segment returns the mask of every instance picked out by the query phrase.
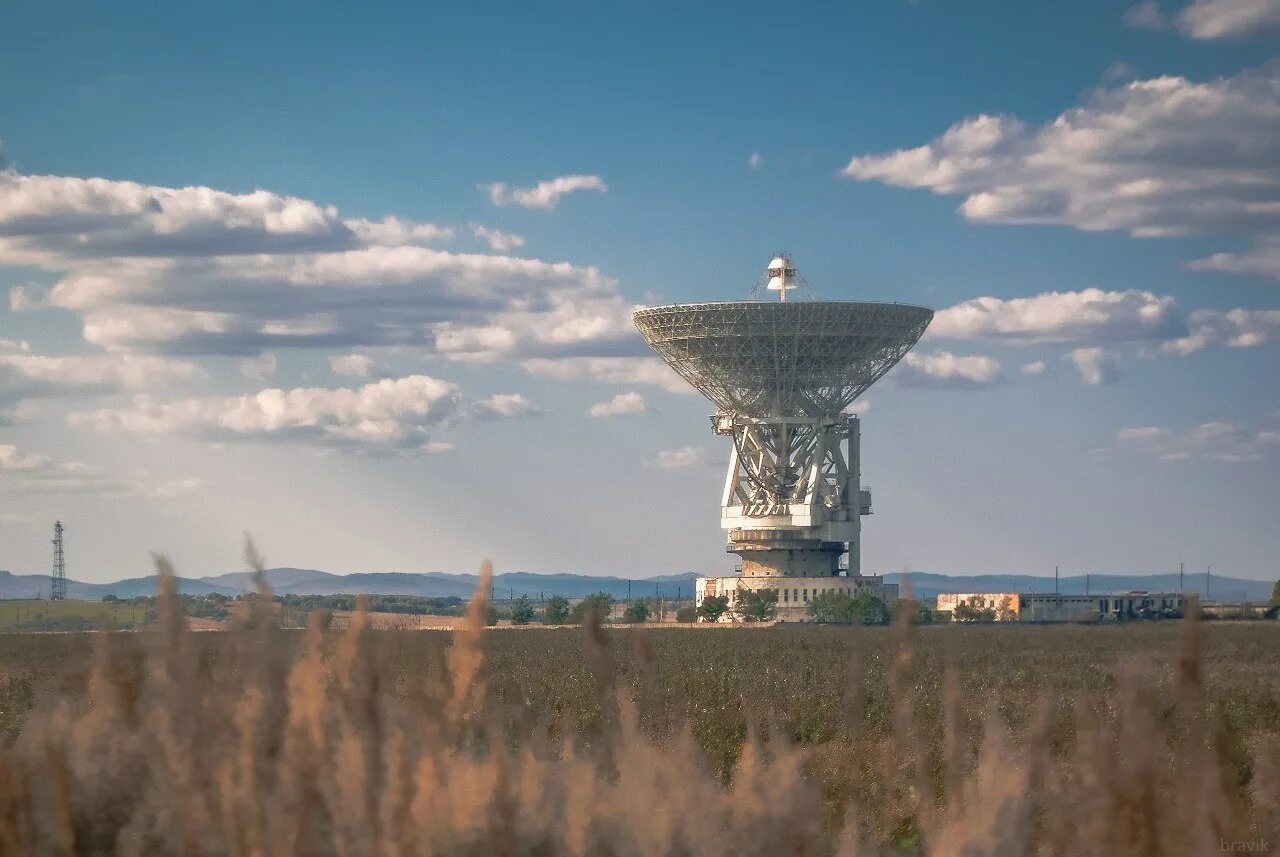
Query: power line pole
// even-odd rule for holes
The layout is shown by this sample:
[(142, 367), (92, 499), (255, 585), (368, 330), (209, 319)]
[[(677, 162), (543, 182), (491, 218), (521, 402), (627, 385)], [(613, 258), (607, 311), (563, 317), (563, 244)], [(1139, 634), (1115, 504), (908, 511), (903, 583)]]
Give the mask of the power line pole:
[(1184, 594), (1184, 581), (1185, 563), (1180, 561), (1179, 576), (1179, 590), (1180, 594)]
[(1085, 596), (1089, 595), (1090, 583), (1090, 576), (1087, 572), (1086, 576), (1085, 591)]
[(60, 521), (55, 522), (53, 545), (53, 563), (50, 600), (65, 600), (66, 596), (65, 564), (63, 534), (64, 528)]
[(1209, 565), (1206, 570), (1206, 591), (1205, 598), (1207, 602), (1210, 598), (1211, 580), (1211, 565)]
[(1059, 594), (1059, 567), (1055, 564), (1055, 595)]

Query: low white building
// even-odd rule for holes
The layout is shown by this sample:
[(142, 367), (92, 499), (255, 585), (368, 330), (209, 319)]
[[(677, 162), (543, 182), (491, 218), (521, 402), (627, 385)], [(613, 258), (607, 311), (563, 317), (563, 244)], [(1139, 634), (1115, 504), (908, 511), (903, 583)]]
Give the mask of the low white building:
[(1182, 593), (1155, 593), (1143, 591), (1132, 591), (1127, 593), (1093, 595), (1046, 593), (1022, 595), (1020, 617), (1023, 621), (1047, 622), (1062, 621), (1089, 621), (1156, 618), (1182, 614), (1186, 599)]
[[(814, 597), (823, 592), (833, 592), (853, 597), (866, 593), (880, 599), (890, 606), (898, 599), (898, 584), (885, 583), (882, 576), (834, 576), (812, 577), (772, 576), (755, 575), (713, 578), (700, 577), (695, 580), (695, 603), (700, 608), (706, 596), (727, 597), (731, 610), (739, 591), (746, 590), (754, 591), (775, 590), (778, 594), (777, 618), (782, 621), (809, 621), (808, 606)], [(733, 621), (727, 612), (721, 621)]]

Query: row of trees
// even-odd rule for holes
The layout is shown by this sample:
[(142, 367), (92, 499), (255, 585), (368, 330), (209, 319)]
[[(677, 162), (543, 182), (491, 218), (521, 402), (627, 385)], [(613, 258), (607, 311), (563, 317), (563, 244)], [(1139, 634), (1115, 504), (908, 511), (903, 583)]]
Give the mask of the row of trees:
[[(552, 596), (545, 604), (540, 618), (532, 600), (524, 594), (510, 603), (508, 610), (511, 622), (517, 625), (528, 625), (541, 618), (542, 623), (550, 625), (583, 624), (590, 614), (606, 621), (612, 614), (618, 601), (611, 595), (602, 591), (587, 596), (574, 604), (562, 596)], [(655, 612), (652, 603), (646, 599), (639, 599), (628, 603), (623, 611), (622, 622), (634, 624), (645, 623), (653, 617)], [(677, 620), (692, 622), (695, 617), (692, 613), (692, 607), (684, 607), (677, 611)]]

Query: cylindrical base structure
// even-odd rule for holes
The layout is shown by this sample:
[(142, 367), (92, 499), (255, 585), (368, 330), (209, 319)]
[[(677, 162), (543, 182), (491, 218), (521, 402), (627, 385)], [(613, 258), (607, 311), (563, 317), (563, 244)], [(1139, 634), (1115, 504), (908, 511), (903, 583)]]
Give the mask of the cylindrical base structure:
[(731, 542), (727, 549), (742, 558), (741, 574), (746, 577), (826, 577), (840, 575), (840, 559), (848, 549), (845, 543), (806, 538), (807, 533), (791, 530), (747, 529), (735, 529), (730, 532)]

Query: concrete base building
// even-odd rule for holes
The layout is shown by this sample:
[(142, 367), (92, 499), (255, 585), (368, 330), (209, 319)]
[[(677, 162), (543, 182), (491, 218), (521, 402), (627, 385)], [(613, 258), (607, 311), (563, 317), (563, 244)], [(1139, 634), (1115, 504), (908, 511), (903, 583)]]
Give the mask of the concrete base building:
[[(880, 599), (890, 606), (898, 599), (898, 585), (884, 582), (883, 577), (870, 575), (809, 577), (756, 575), (713, 578), (703, 577), (697, 578), (695, 584), (695, 604), (700, 607), (706, 597), (727, 597), (731, 608), (741, 590), (753, 591), (774, 590), (778, 592), (777, 619), (781, 621), (801, 622), (810, 620), (808, 609), (812, 600), (821, 593), (835, 592), (852, 598), (865, 594)], [(732, 621), (733, 617), (727, 614), (723, 621)]]

